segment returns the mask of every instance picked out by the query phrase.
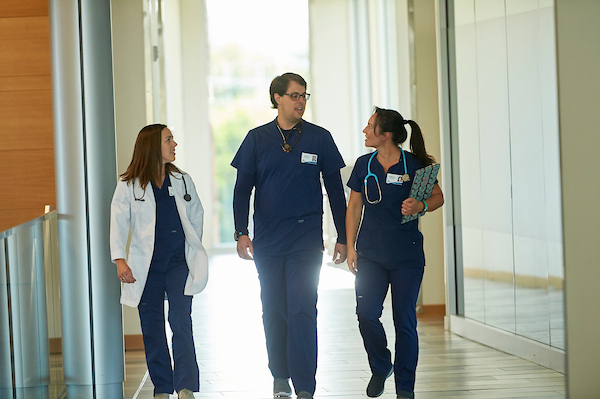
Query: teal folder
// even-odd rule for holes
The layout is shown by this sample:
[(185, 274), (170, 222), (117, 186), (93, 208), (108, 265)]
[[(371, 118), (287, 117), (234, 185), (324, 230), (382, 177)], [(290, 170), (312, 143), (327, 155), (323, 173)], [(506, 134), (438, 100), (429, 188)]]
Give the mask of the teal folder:
[[(432, 164), (424, 168), (418, 169), (415, 173), (409, 196), (416, 199), (418, 201), (427, 200), (431, 195), (433, 188), (436, 183), (438, 174), (440, 167), (440, 163)], [(418, 218), (418, 214), (409, 215), (403, 216), (401, 223), (403, 224)]]

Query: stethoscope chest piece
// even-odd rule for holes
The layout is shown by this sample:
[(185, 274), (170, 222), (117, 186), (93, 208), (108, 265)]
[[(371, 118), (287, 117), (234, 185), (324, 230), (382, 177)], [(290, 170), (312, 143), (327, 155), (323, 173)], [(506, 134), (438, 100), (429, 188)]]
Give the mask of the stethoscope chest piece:
[(181, 178), (183, 181), (185, 193), (183, 197), (185, 201), (189, 202), (191, 201), (191, 197), (189, 193), (188, 194), (187, 186), (185, 180), (185, 179), (182, 174)]

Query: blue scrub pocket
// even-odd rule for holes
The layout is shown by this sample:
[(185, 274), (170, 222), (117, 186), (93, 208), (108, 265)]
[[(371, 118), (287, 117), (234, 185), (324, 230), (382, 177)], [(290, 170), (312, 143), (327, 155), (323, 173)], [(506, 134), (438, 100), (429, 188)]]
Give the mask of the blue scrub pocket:
[(413, 232), (399, 231), (391, 232), (384, 232), (380, 230), (372, 236), (369, 240), (372, 244), (365, 247), (361, 246), (360, 251), (360, 255), (379, 263), (385, 268), (389, 269), (410, 268), (417, 268), (424, 267), (425, 263), (425, 259), (423, 249), (423, 234), (419, 231)]

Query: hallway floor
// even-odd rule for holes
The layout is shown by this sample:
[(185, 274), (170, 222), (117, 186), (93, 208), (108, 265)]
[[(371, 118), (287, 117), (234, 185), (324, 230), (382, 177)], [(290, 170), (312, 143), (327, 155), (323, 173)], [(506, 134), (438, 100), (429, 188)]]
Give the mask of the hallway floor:
[[(261, 314), (257, 273), (252, 262), (240, 260), (236, 255), (216, 255), (211, 258), (211, 274), (208, 286), (204, 292), (194, 297), (193, 317), (197, 359), (200, 367), (200, 392), (195, 394), (195, 398), (266, 399), (272, 398), (272, 378), (268, 369)], [(416, 399), (443, 398), (565, 398), (565, 379), (563, 374), (459, 337), (444, 330), (443, 320), (422, 318), (419, 323), (420, 354), (415, 391)], [(366, 398), (365, 389), (370, 377), (370, 372), (354, 312), (353, 276), (349, 272), (324, 263), (321, 274), (318, 309), (319, 347), (316, 399), (351, 399)], [(127, 351), (125, 393), (127, 399), (152, 399), (153, 385), (148, 377), (143, 384), (146, 371), (144, 351)], [(388, 299), (382, 319), (388, 333), (388, 340), (393, 344), (394, 338), (390, 303)], [(393, 377), (388, 379), (382, 399), (395, 399)]]

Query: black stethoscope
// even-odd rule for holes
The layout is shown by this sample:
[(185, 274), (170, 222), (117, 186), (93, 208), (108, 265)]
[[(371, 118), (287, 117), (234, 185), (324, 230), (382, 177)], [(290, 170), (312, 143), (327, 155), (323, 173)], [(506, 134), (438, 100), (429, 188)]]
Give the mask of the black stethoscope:
[[(183, 197), (185, 201), (189, 202), (191, 201), (191, 197), (187, 189), (187, 185), (185, 181), (184, 175), (182, 173), (181, 177), (182, 181), (183, 181), (185, 193)], [(145, 200), (144, 198), (145, 194), (145, 190), (144, 192), (142, 196), (143, 197), (138, 198), (136, 197), (135, 192), (135, 183), (133, 187), (133, 192), (134, 200), (136, 201), (140, 201), (144, 202)]]
[[(369, 204), (378, 204), (382, 199), (382, 194), (381, 189), (378, 178), (371, 170), (371, 163), (373, 159), (376, 155), (378, 151), (376, 150), (371, 156), (368, 161), (367, 174), (364, 180), (364, 186), (365, 198)], [(368, 191), (367, 186), (368, 180), (370, 177), (374, 178), (377, 185), (379, 197), (377, 200), (371, 201), (368, 195)], [(404, 168), (403, 180), (395, 184), (401, 185), (404, 180), (404, 176), (408, 177), (407, 173), (406, 158), (404, 151), (402, 147), (400, 147), (402, 158), (403, 158)]]

